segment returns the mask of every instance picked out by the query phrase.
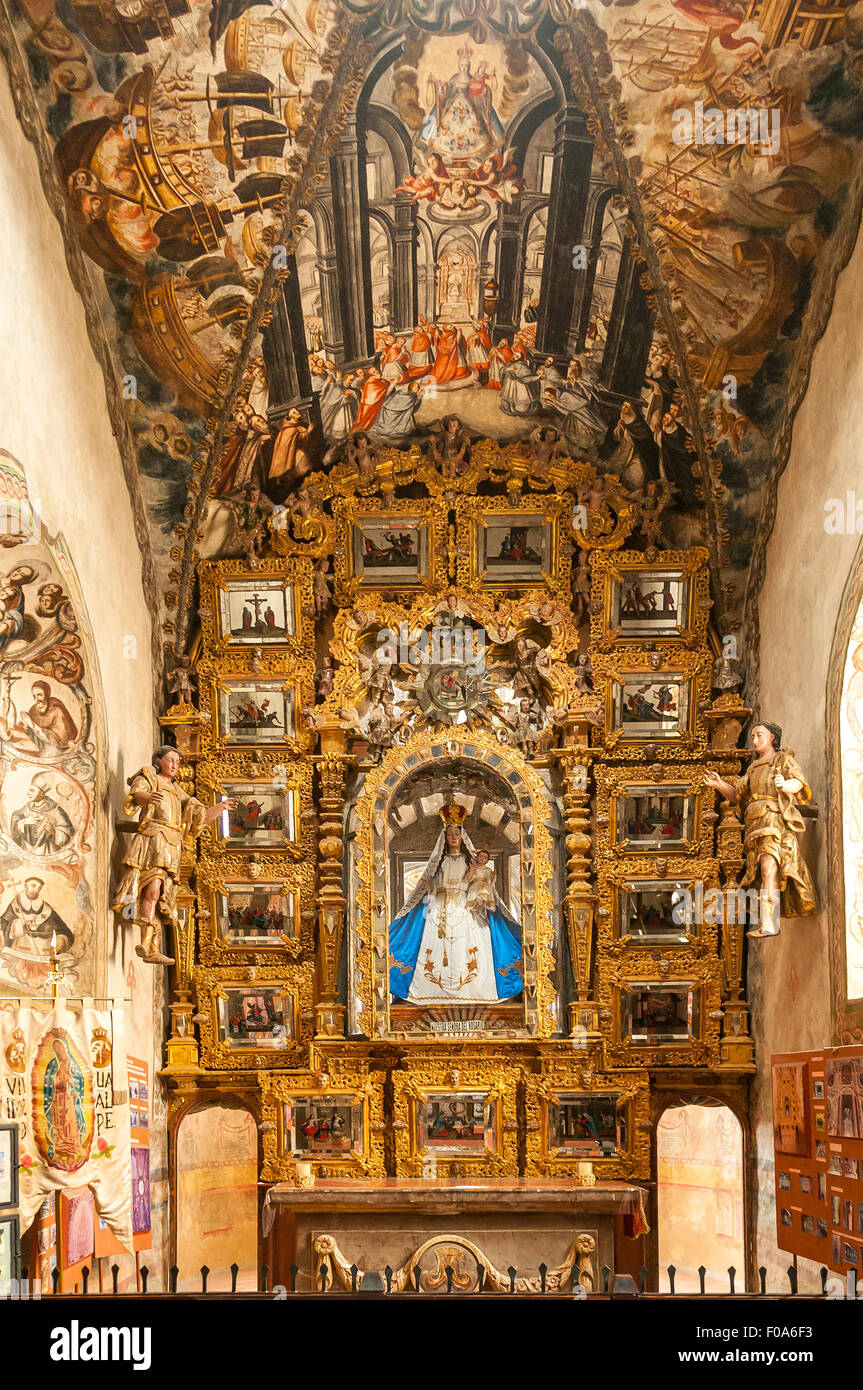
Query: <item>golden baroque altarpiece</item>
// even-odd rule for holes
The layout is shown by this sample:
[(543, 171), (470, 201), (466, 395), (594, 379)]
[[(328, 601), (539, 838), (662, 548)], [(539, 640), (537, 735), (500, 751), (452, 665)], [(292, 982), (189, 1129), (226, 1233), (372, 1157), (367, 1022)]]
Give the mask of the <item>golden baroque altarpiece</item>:
[(737, 1085), (754, 1066), (743, 982), (743, 923), (696, 910), (707, 893), (737, 884), (743, 865), (739, 816), (702, 783), (708, 768), (728, 777), (741, 769), (737, 741), (747, 715), (734, 684), (715, 679), (722, 660), (711, 630), (707, 550), (662, 550), (658, 519), (590, 465), (556, 457), (539, 463), (528, 446), (480, 443), (455, 466), (393, 448), (309, 477), (267, 521), (267, 539), (241, 560), (199, 561), (201, 632), (193, 657), (200, 706), (181, 701), (162, 716), (182, 755), (181, 784), (224, 811), (184, 853), (166, 1077), (175, 1119), (203, 1093), (233, 1094), (254, 1110), (262, 1134), (263, 1182), (294, 1178), (310, 1162), (321, 1176), (576, 1175), (590, 1159), (600, 1179), (650, 1180), (651, 1090), (665, 1078)]

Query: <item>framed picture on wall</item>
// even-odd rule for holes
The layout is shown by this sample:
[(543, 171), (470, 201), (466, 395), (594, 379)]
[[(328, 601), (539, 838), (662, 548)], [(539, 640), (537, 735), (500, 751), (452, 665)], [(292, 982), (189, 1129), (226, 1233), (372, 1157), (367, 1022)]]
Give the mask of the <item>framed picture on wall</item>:
[(360, 1097), (351, 1094), (319, 1093), (293, 1096), (284, 1102), (282, 1112), (282, 1152), (284, 1156), (304, 1160), (329, 1160), (361, 1157), (364, 1150), (363, 1117), (363, 1104)]
[(251, 947), (280, 947), (296, 936), (298, 919), (296, 894), (282, 882), (261, 880), (249, 881), (235, 880), (219, 885), (215, 892), (217, 934), (226, 946), (238, 948)]
[(589, 1093), (561, 1092), (546, 1103), (546, 1152), (551, 1156), (563, 1158), (586, 1159), (618, 1156), (627, 1149), (627, 1107), (618, 1093)]
[(219, 635), (227, 646), (256, 646), (282, 644), (296, 633), (296, 605), (294, 589), (290, 581), (270, 578), (251, 583), (243, 579), (223, 580), (218, 589), (218, 611)]
[(0, 1290), (8, 1288), (11, 1282), (19, 1278), (20, 1225), (18, 1214), (0, 1214)]
[(0, 1210), (18, 1207), (18, 1123), (1, 1123), (0, 1128)]
[(621, 1037), (630, 1039), (634, 1046), (649, 1046), (685, 1043), (698, 1034), (699, 1021), (699, 989), (690, 982), (640, 981), (624, 983), (621, 987)]
[(689, 730), (690, 677), (679, 673), (639, 673), (623, 674), (611, 682), (611, 729), (622, 741), (648, 741), (681, 739)]
[(276, 1052), (287, 1050), (296, 1034), (295, 997), (278, 985), (252, 983), (247, 985), (226, 985), (219, 991), (217, 1016), (219, 1041), (231, 1051), (259, 1051)]
[(276, 678), (237, 677), (220, 680), (215, 689), (216, 713), (216, 736), (227, 745), (248, 746), (273, 745), (291, 741), (295, 735), (296, 692), (293, 686)]
[(481, 1156), (486, 1151), (494, 1151), (496, 1147), (496, 1122), (495, 1105), (486, 1092), (429, 1092), (416, 1102), (417, 1136), (420, 1150), (433, 1154)]
[(624, 793), (614, 797), (614, 825), (616, 845), (633, 853), (656, 851), (681, 852), (691, 848), (695, 837), (696, 798), (685, 785), (658, 785), (634, 783), (625, 788)]
[(298, 814), (296, 790), (291, 788), (280, 789), (273, 781), (263, 780), (228, 780), (222, 782), (216, 799), (237, 797), (238, 805), (233, 809), (226, 808), (213, 824), (213, 834), (217, 845), (221, 848), (235, 850), (277, 849), (297, 839)]
[(395, 515), (389, 517), (382, 515), (373, 515), (359, 517), (351, 529), (351, 552), (354, 577), (365, 587), (414, 587), (429, 577), (430, 526), (421, 516)]

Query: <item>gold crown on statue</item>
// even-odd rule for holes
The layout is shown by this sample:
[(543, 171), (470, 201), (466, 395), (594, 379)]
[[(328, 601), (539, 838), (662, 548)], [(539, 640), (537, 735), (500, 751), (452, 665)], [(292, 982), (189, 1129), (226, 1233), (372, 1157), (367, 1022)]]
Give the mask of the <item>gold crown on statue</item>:
[(439, 813), (443, 821), (445, 826), (455, 825), (461, 827), (467, 817), (467, 809), (463, 806), (453, 802), (442, 807)]

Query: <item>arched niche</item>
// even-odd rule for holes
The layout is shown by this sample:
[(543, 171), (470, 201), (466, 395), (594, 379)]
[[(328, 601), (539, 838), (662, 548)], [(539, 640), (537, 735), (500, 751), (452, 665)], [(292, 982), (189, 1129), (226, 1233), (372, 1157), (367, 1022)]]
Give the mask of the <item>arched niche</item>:
[(553, 1035), (561, 1030), (562, 960), (560, 929), (561, 823), (555, 792), (517, 749), (504, 748), (492, 734), (458, 726), (439, 737), (424, 730), (384, 756), (379, 767), (366, 774), (349, 803), (347, 822), (347, 988), (349, 1032), (379, 1037), (430, 1032), (442, 1021), (431, 1010), (406, 1012), (389, 995), (389, 928), (416, 882), (441, 830), (440, 809), (451, 798), (467, 809), (465, 827), (477, 848), (486, 847), (494, 863), (497, 889), (521, 929), (523, 988), (516, 1006), (462, 1007), (455, 996), (440, 1012), (452, 1017), (464, 1013), (466, 1033), (468, 1015), (483, 1015), (475, 1035)]
[[(0, 638), (0, 952), (0, 994), (26, 996), (43, 992), (49, 973), (52, 934), (67, 993), (86, 996), (104, 995), (107, 965), (108, 817), (102, 812), (107, 782), (104, 700), (94, 639), (70, 552), (63, 536), (51, 537), (42, 523), (40, 499), (30, 497), (22, 465), (0, 450), (0, 614), (4, 623)], [(44, 929), (29, 929), (25, 913), (40, 903), (53, 911)]]
[(201, 1266), (209, 1268), (208, 1292), (231, 1290), (231, 1264), (239, 1265), (237, 1287), (240, 1291), (258, 1288), (259, 1244), (259, 1208), (258, 1197), (259, 1145), (256, 1115), (239, 1099), (230, 1095), (216, 1095), (192, 1102), (180, 1115), (173, 1127), (172, 1160), (173, 1233), (174, 1263), (179, 1270), (177, 1292), (193, 1292), (201, 1288)]
[(741, 1119), (723, 1098), (699, 1096), (675, 1101), (664, 1108), (658, 1118), (655, 1131), (656, 1169), (656, 1241), (660, 1291), (669, 1291), (668, 1266), (675, 1266), (675, 1291), (685, 1293), (700, 1291), (699, 1266), (706, 1267), (705, 1288), (707, 1292), (729, 1292), (728, 1268), (735, 1268), (735, 1288), (739, 1293), (747, 1287), (746, 1133)]
[(841, 1045), (863, 1042), (863, 820), (863, 693), (863, 544), (861, 540), (845, 586), (834, 631), (826, 689), (827, 711), (826, 715), (828, 812), (826, 817), (828, 846), (827, 878), (830, 884), (827, 905), (829, 921), (830, 974), (834, 1038)]

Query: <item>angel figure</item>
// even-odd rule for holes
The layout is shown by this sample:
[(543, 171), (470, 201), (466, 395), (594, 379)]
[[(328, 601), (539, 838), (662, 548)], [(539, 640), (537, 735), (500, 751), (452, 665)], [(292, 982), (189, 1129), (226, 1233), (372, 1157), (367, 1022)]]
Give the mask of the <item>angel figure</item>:
[(780, 934), (779, 918), (809, 916), (816, 910), (814, 887), (808, 868), (800, 852), (798, 838), (806, 828), (798, 806), (809, 802), (812, 792), (791, 749), (782, 747), (782, 729), (774, 723), (762, 721), (753, 726), (749, 740), (756, 756), (742, 776), (726, 780), (713, 770), (705, 774), (705, 785), (718, 791), (723, 798), (742, 807), (744, 814), (744, 852), (747, 866), (740, 886), (758, 885), (759, 893), (759, 927), (746, 933), (749, 937), (762, 938)]
[(332, 581), (329, 576), (330, 562), (328, 557), (322, 557), (314, 566), (312, 586), (314, 615), (317, 620), (323, 617), (330, 605), (332, 594)]
[(487, 635), (490, 642), (494, 645), (500, 647), (509, 646), (515, 639), (517, 635), (517, 629), (510, 620), (499, 614), (487, 629)]
[(575, 684), (579, 694), (584, 695), (592, 694), (594, 690), (594, 680), (591, 660), (587, 653), (581, 653), (576, 659), (574, 673)]
[(124, 868), (111, 909), (142, 926), (142, 943), (135, 948), (136, 954), (149, 964), (174, 964), (174, 959), (160, 952), (161, 921), (177, 925), (177, 890), (183, 841), (188, 835), (196, 835), (225, 812), (237, 808), (237, 797), (225, 798), (209, 808), (183, 790), (175, 781), (181, 758), (175, 748), (162, 746), (154, 751), (151, 765), (141, 769), (129, 779), (129, 792), (123, 805), (127, 815), (139, 814), (137, 829), (123, 859)]
[(387, 647), (378, 648), (371, 657), (361, 651), (357, 652), (356, 658), (359, 675), (371, 698), (381, 697), (392, 698), (393, 692), (392, 671), (395, 663), (387, 658)]
[(666, 481), (652, 481), (647, 482), (639, 508), (641, 530), (649, 546), (661, 548), (663, 544), (662, 525), (662, 515), (677, 489)]
[(549, 467), (555, 459), (566, 456), (566, 447), (561, 438), (559, 431), (552, 426), (537, 426), (529, 435), (529, 439), (533, 460), (543, 468)]
[(545, 728), (546, 720), (544, 713), (528, 696), (522, 696), (516, 705), (511, 705), (508, 712), (503, 717), (507, 726), (509, 741), (516, 746), (521, 747), (529, 757), (535, 754)]
[(472, 191), (481, 190), (485, 192), (496, 202), (512, 204), (524, 189), (526, 183), (517, 175), (517, 166), (514, 160), (515, 148), (510, 146), (504, 152), (490, 155), (474, 170), (468, 175)]
[(513, 687), (516, 693), (524, 692), (542, 702), (544, 696), (543, 684), (540, 672), (548, 669), (548, 659), (544, 657), (544, 650), (533, 640), (522, 635), (517, 637), (514, 661), (514, 672)]
[(315, 676), (316, 695), (319, 702), (323, 702), (333, 693), (335, 674), (333, 656), (325, 655), (322, 659), (321, 665)]
[(397, 188), (395, 193), (412, 193), (412, 203), (417, 203), (423, 200), (436, 201), (439, 189), (447, 187), (452, 181), (442, 158), (433, 152), (428, 155), (425, 167), (417, 176), (407, 176)]
[(456, 416), (449, 416), (431, 424), (432, 435), (430, 442), (431, 451), (442, 478), (452, 479), (465, 471), (469, 458), (470, 443), (468, 434)]
[(248, 488), (244, 496), (238, 499), (228, 499), (234, 515), (237, 541), (237, 546), (247, 558), (251, 567), (256, 569), (259, 558), (263, 553), (267, 537), (267, 522), (274, 509), (273, 503), (263, 494), (258, 484), (253, 482)]
[(357, 431), (350, 435), (345, 446), (345, 456), (349, 465), (356, 470), (360, 487), (367, 487), (374, 483), (378, 458), (377, 452), (369, 443), (368, 435), (363, 431)]
[(173, 671), (168, 675), (167, 684), (169, 689), (176, 697), (176, 704), (192, 706), (193, 702), (193, 694), (196, 678), (190, 669), (191, 665), (191, 659), (189, 655), (185, 654), (179, 657)]

